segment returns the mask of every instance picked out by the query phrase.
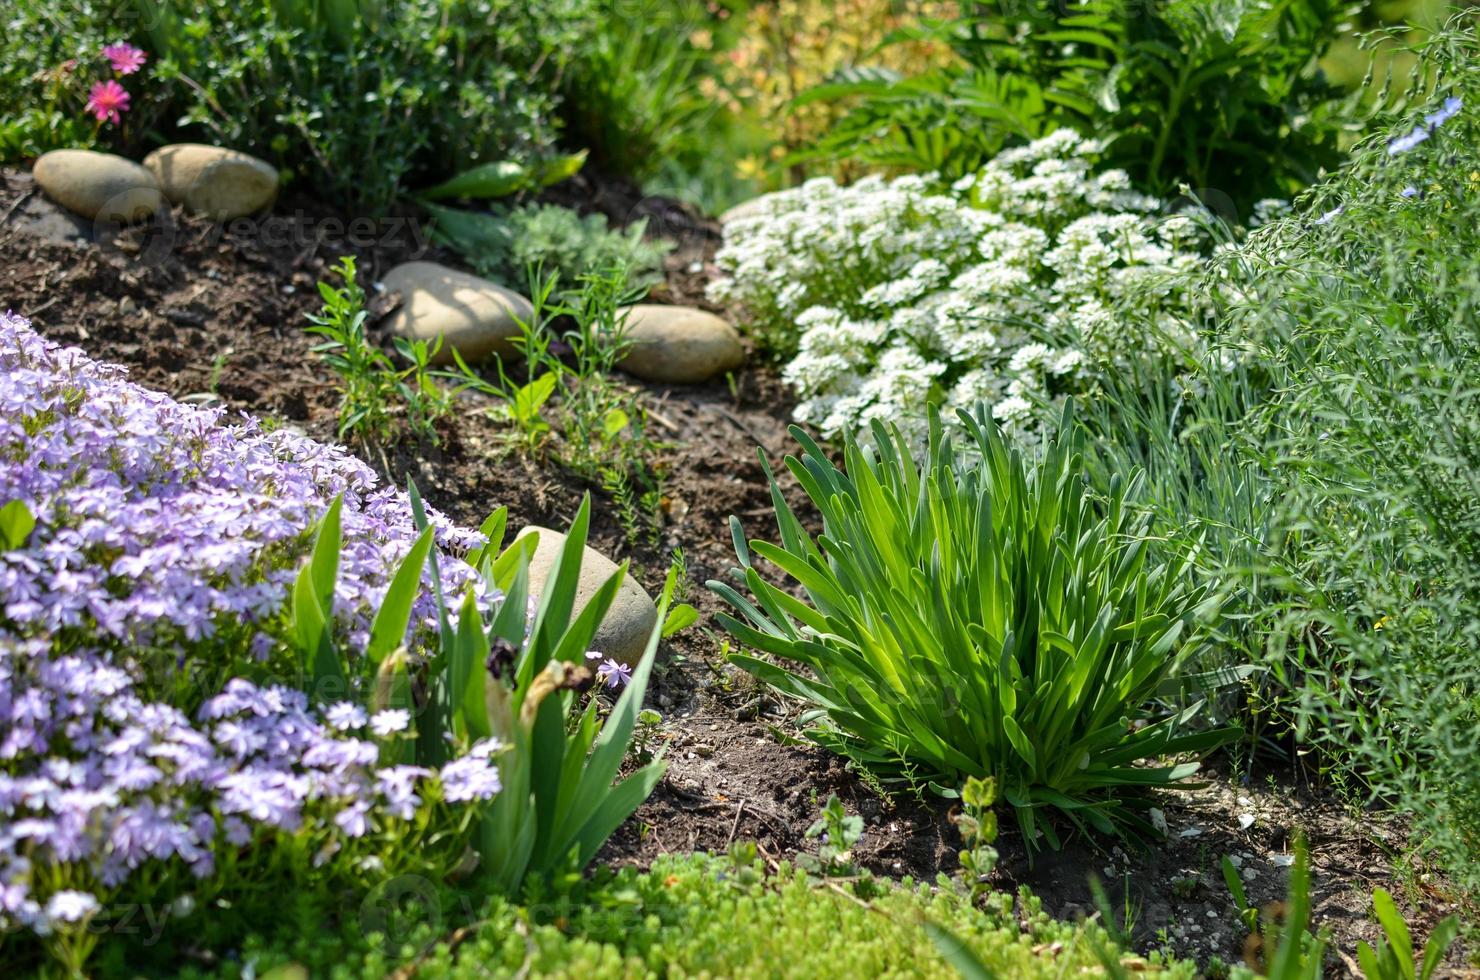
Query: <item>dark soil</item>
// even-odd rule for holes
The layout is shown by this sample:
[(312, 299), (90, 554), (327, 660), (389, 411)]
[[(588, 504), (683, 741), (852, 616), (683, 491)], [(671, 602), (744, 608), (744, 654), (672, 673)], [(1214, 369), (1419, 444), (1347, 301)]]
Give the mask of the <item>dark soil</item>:
[[(862, 865), (882, 875), (930, 880), (957, 867), (958, 839), (946, 806), (880, 797), (833, 755), (795, 740), (794, 712), (723, 660), (724, 641), (711, 617), (721, 606), (702, 583), (724, 575), (734, 562), (727, 521), (737, 514), (752, 537), (772, 535), (771, 502), (756, 448), (776, 459), (789, 450), (790, 398), (771, 369), (754, 365), (734, 386), (642, 387), (660, 440), (665, 500), (657, 539), (629, 540), (606, 495), (549, 460), (530, 461), (506, 451), (502, 430), (477, 397), (467, 396), (444, 427), (440, 446), (400, 446), (390, 460), (393, 478), (414, 477), (428, 501), (463, 524), (475, 524), (500, 504), (509, 507), (511, 525), (566, 526), (587, 491), (595, 497), (591, 545), (614, 559), (632, 558), (634, 574), (656, 594), (675, 548), (681, 548), (687, 569), (686, 599), (701, 609), (701, 623), (667, 644), (648, 699), (661, 714), (669, 770), (652, 797), (601, 854), (608, 863), (645, 865), (661, 853), (723, 849), (750, 840), (778, 862), (812, 846), (803, 836), (830, 792), (866, 819), (867, 831), (855, 854)], [(174, 395), (280, 420), (332, 440), (338, 391), (311, 351), (305, 316), (319, 307), (315, 285), (343, 253), (354, 253), (366, 282), (411, 257), (462, 266), (455, 256), (428, 245), (413, 216), (385, 218), (359, 227), (310, 201), (280, 201), (272, 218), (217, 226), (176, 213), (169, 228), (115, 229), (78, 221), (42, 199), (27, 174), (0, 170), (0, 305), (28, 317), (44, 335), (129, 367), (134, 380)], [(1169, 838), (1150, 851), (1105, 850), (1080, 840), (1029, 861), (1017, 833), (1004, 826), (997, 881), (1002, 887), (1029, 886), (1056, 917), (1096, 914), (1088, 880), (1095, 875), (1140, 948), (1235, 962), (1244, 957), (1245, 936), (1218, 865), (1225, 854), (1237, 858), (1252, 902), (1262, 905), (1282, 899), (1293, 833), (1304, 830), (1313, 852), (1316, 925), (1330, 930), (1333, 949), (1352, 955), (1359, 940), (1378, 936), (1368, 912), (1374, 885), (1394, 891), (1420, 937), (1454, 907), (1439, 881), (1415, 863), (1404, 828), (1376, 813), (1354, 811), (1285, 774), (1260, 772), (1253, 782), (1213, 767), (1206, 787), (1166, 799)], [(618, 225), (646, 216), (650, 231), (680, 242), (652, 301), (700, 304), (720, 237), (717, 224), (679, 202), (643, 196), (630, 184), (581, 180), (547, 192), (546, 199), (606, 214)], [(1330, 965), (1337, 975), (1355, 967), (1337, 954)], [(787, 486), (787, 497), (804, 513), (800, 490)]]

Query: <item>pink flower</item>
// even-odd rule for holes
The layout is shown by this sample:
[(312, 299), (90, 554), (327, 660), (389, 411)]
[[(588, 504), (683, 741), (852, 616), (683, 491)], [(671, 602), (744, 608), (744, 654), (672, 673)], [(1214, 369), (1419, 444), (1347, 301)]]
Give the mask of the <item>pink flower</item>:
[(140, 69), (147, 59), (146, 52), (128, 43), (120, 43), (106, 46), (102, 50), (102, 54), (110, 63), (113, 70), (119, 74), (126, 75), (134, 73)]
[(93, 113), (99, 123), (110, 120), (115, 124), (120, 124), (120, 113), (128, 110), (131, 96), (117, 81), (109, 80), (94, 84), (91, 89), (87, 103), (87, 110)]

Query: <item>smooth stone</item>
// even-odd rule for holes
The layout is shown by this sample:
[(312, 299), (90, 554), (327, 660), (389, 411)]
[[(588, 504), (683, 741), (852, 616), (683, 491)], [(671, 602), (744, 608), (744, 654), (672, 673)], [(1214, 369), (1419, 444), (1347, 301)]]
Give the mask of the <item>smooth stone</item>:
[[(657, 621), (657, 610), (653, 601), (629, 573), (624, 579), (592, 642), (592, 649), (634, 668), (643, 654)], [(519, 532), (515, 540), (537, 532), (539, 540), (529, 566), (531, 594), (539, 594), (565, 541), (564, 533), (538, 526), (529, 526)], [(593, 595), (617, 570), (618, 566), (589, 546), (584, 548), (572, 618), (583, 611)]]
[(452, 349), (456, 349), (465, 361), (475, 362), (495, 353), (508, 357), (518, 353), (510, 340), (521, 335), (516, 319), (528, 321), (534, 312), (529, 300), (495, 283), (432, 262), (416, 261), (397, 265), (381, 278), (386, 290), (401, 293), (401, 303), (381, 322), (390, 333), (410, 340), (444, 338), (444, 345), (432, 362), (441, 365), (453, 364)]
[(160, 147), (144, 158), (143, 165), (154, 174), (162, 191), (172, 203), (184, 206), (189, 211), (222, 220), (250, 215), (271, 206), (278, 193), (278, 172), (269, 164), (246, 153), (205, 144), (183, 143)]
[(164, 207), (164, 198), (152, 173), (137, 163), (117, 155), (87, 150), (63, 149), (48, 152), (37, 159), (32, 172), (36, 182), (50, 198), (69, 210), (87, 219), (130, 222), (145, 218)]
[(696, 308), (645, 304), (627, 308), (626, 337), (632, 344), (617, 365), (625, 371), (648, 381), (678, 384), (700, 383), (743, 366), (745, 355), (738, 333), (729, 323), (714, 314)]

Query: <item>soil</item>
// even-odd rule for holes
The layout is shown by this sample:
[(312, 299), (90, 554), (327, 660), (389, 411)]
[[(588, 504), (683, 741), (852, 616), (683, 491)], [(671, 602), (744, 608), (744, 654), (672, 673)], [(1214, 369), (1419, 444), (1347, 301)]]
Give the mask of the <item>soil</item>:
[[(700, 608), (702, 623), (666, 643), (648, 701), (660, 713), (669, 769), (653, 795), (608, 844), (599, 861), (644, 866), (664, 852), (719, 850), (750, 840), (771, 860), (786, 860), (814, 846), (804, 833), (831, 792), (867, 822), (854, 858), (876, 874), (927, 881), (957, 868), (958, 839), (945, 804), (882, 797), (833, 755), (796, 739), (795, 713), (723, 659), (724, 640), (712, 617), (722, 606), (703, 586), (735, 564), (727, 520), (736, 514), (751, 537), (772, 535), (770, 495), (756, 449), (777, 460), (789, 450), (790, 398), (774, 371), (756, 359), (734, 384), (682, 387), (639, 385), (663, 446), (664, 498), (658, 534), (629, 539), (601, 487), (588, 485), (551, 459), (528, 460), (510, 451), (484, 400), (466, 394), (442, 429), (440, 446), (402, 446), (389, 460), (393, 478), (414, 477), (429, 502), (462, 523), (475, 525), (499, 504), (509, 506), (511, 525), (566, 526), (587, 491), (595, 497), (591, 545), (616, 560), (631, 558), (635, 576), (656, 595), (676, 547), (684, 552), (687, 600)], [(342, 254), (355, 253), (364, 280), (373, 281), (394, 264), (417, 257), (465, 268), (454, 255), (429, 245), (413, 214), (356, 222), (310, 201), (283, 200), (269, 218), (215, 225), (175, 213), (166, 228), (117, 229), (79, 221), (45, 201), (24, 172), (0, 170), (0, 305), (28, 317), (43, 335), (128, 367), (135, 381), (180, 397), (281, 420), (322, 439), (333, 439), (337, 394), (333, 379), (312, 353), (305, 317), (319, 306), (315, 285)], [(1262, 906), (1282, 899), (1293, 833), (1306, 832), (1313, 854), (1315, 924), (1331, 932), (1331, 975), (1353, 971), (1356, 943), (1379, 935), (1368, 913), (1374, 885), (1393, 891), (1420, 937), (1455, 907), (1440, 878), (1420, 866), (1403, 825), (1382, 814), (1349, 808), (1289, 772), (1255, 770), (1252, 777), (1215, 760), (1203, 788), (1167, 797), (1168, 839), (1149, 850), (1104, 849), (1080, 839), (1029, 860), (1020, 837), (1004, 820), (996, 885), (1029, 887), (1055, 917), (1097, 914), (1088, 879), (1096, 875), (1136, 946), (1198, 959), (1243, 960), (1246, 937), (1219, 867), (1225, 854), (1237, 859), (1251, 902)], [(644, 196), (629, 183), (582, 178), (546, 192), (545, 199), (605, 214), (617, 225), (646, 217), (649, 231), (679, 242), (652, 301), (700, 305), (721, 237), (718, 225), (682, 202)], [(1472, 975), (1458, 949), (1447, 960), (1448, 975)], [(809, 512), (797, 486), (783, 488), (798, 513)]]

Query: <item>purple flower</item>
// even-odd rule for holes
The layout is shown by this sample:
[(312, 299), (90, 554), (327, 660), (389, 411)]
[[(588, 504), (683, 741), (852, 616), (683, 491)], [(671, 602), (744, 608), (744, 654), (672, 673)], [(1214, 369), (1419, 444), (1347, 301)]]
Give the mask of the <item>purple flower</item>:
[(614, 689), (631, 681), (632, 669), (628, 666), (609, 658), (601, 663), (597, 670), (598, 679), (606, 683), (608, 687)]
[[(377, 770), (380, 748), (361, 732), (371, 722), (362, 706), (343, 701), (320, 712), (300, 689), (230, 678), (214, 693), (190, 686), (233, 661), (273, 666), (285, 653), (288, 595), (317, 521), (336, 495), (342, 495), (343, 554), (333, 613), (339, 643), (365, 636), (397, 565), (419, 535), (407, 500), (341, 449), (178, 402), (125, 381), (122, 370), (44, 341), (20, 317), (0, 314), (0, 502), (23, 501), (38, 523), (21, 547), (0, 552), (0, 932), (16, 927), (38, 932), (85, 919), (98, 908), (98, 895), (59, 886), (87, 880), (117, 896), (141, 872), (155, 894), (194, 887), (181, 873), (208, 878), (231, 850), (251, 846), (264, 856), (278, 832), (320, 834), (339, 847), (381, 822), (416, 817), (424, 769)], [(501, 600), (459, 556), (483, 540), (432, 512), (443, 590), (458, 596), (471, 587), (486, 614)], [(499, 790), (492, 743), (481, 743), (443, 769), (443, 800), (483, 800)], [(418, 649), (436, 638), (431, 590), (423, 590), (404, 643)], [(374, 730), (387, 734), (409, 726), (408, 712), (378, 713)], [(200, 706), (192, 717), (171, 701), (178, 697)]]
[(103, 47), (101, 53), (110, 63), (112, 70), (122, 75), (132, 74), (138, 71), (148, 59), (144, 51), (128, 43), (118, 43)]

